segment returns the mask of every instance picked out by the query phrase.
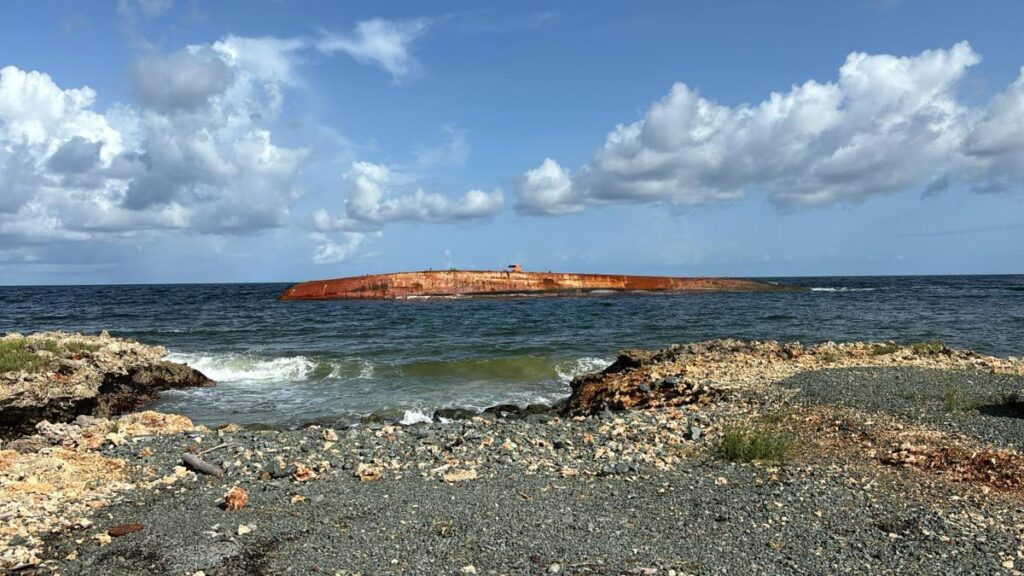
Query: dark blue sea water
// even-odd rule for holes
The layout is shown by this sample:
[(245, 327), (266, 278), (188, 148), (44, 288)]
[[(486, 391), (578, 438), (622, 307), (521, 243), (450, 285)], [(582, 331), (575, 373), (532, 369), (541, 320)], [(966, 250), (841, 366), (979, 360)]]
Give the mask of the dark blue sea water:
[(809, 292), (610, 296), (604, 297), (479, 300), (276, 302), (286, 284), (0, 287), (0, 332), (58, 330), (110, 333), (168, 347), (171, 359), (188, 363), (220, 382), (216, 388), (168, 393), (158, 408), (186, 414), (203, 423), (238, 422), (288, 426), (315, 420), (351, 420), (375, 412), (413, 419), (443, 406), (482, 407), (505, 402), (525, 403), (554, 400), (566, 394), (571, 376), (604, 367), (622, 347), (650, 347), (722, 337), (792, 340), (814, 343), (827, 340), (937, 340), (998, 355), (1024, 355), (1024, 276), (973, 276), (965, 277), (845, 277), (772, 279), (814, 288)]

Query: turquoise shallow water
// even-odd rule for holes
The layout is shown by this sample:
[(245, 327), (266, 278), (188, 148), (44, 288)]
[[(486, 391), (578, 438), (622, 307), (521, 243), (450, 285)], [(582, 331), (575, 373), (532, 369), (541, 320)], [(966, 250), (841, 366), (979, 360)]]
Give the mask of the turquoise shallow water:
[(650, 347), (722, 337), (793, 340), (813, 343), (828, 340), (937, 340), (998, 355), (1024, 355), (1024, 276), (968, 276), (960, 277), (842, 277), (771, 279), (813, 288), (808, 292), (616, 296), (496, 300), (448, 300), (365, 302), (277, 302), (276, 297), (287, 284), (30, 287), (0, 287), (0, 332), (54, 330), (93, 332), (106, 329), (118, 335), (168, 347), (171, 359), (191, 364), (219, 382), (216, 388), (166, 394), (158, 408), (186, 414), (203, 423), (236, 422), (289, 426), (315, 420), (351, 421), (370, 412), (384, 413), (412, 420), (443, 406), (482, 407), (506, 402), (525, 403), (554, 400), (566, 394), (573, 375), (605, 367), (622, 347)]

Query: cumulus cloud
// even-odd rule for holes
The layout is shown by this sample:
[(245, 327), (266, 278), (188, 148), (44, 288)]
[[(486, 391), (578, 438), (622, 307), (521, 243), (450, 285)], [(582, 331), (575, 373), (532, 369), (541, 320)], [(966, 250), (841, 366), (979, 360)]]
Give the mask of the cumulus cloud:
[[(35, 246), (53, 242), (153, 240), (175, 233), (246, 234), (291, 224), (291, 209), (303, 192), (297, 181), (311, 153), (308, 148), (280, 146), (273, 134), (288, 90), (304, 85), (295, 71), (307, 50), (347, 54), (361, 62), (378, 65), (398, 78), (415, 68), (409, 45), (428, 26), (425, 20), (398, 22), (375, 20), (360, 23), (350, 35), (324, 35), (318, 44), (307, 39), (229, 36), (208, 44), (191, 45), (172, 53), (161, 53), (141, 42), (143, 52), (130, 71), (134, 100), (98, 110), (96, 93), (89, 87), (62, 87), (46, 73), (9, 66), (0, 70), (0, 245), (10, 261), (36, 252)], [(410, 185), (406, 169), (425, 170), (464, 163), (470, 149), (464, 130), (446, 126), (442, 145), (416, 150), (414, 168), (398, 168), (399, 174), (386, 166), (357, 162), (346, 175), (352, 192), (341, 215), (332, 219), (324, 210), (315, 215), (316, 262), (327, 263), (348, 260), (388, 223), (401, 221), (444, 222), (484, 218), (502, 209), (502, 193), (473, 190), (456, 199), (417, 188), (396, 194)], [(159, 15), (170, 2), (123, 0), (120, 6), (125, 17)]]
[(344, 232), (333, 237), (323, 233), (317, 232), (312, 234), (312, 238), (317, 244), (312, 261), (317, 264), (334, 264), (344, 262), (354, 256), (367, 240), (368, 235), (361, 232)]
[[(313, 213), (313, 224), (319, 235), (314, 238), (321, 243), (314, 260), (321, 263), (342, 261), (353, 253), (361, 244), (366, 233), (377, 233), (390, 222), (417, 222), (440, 223), (488, 219), (501, 211), (504, 205), (504, 195), (499, 189), (492, 192), (471, 190), (462, 196), (454, 198), (437, 193), (427, 192), (417, 186), (410, 194), (393, 195), (394, 175), (389, 166), (367, 162), (354, 162), (344, 176), (350, 188), (340, 216), (332, 217), (326, 209), (320, 209)], [(326, 233), (342, 232), (345, 240), (340, 244), (331, 243)]]
[(358, 23), (354, 31), (347, 33), (325, 32), (317, 43), (317, 49), (326, 54), (342, 52), (362, 63), (377, 65), (386, 70), (396, 79), (401, 79), (415, 70), (417, 64), (410, 52), (410, 45), (428, 28), (428, 20), (422, 19), (395, 21), (376, 18)]
[(229, 66), (218, 53), (207, 47), (195, 46), (168, 56), (154, 55), (141, 58), (134, 65), (133, 78), (136, 97), (145, 106), (167, 111), (193, 109), (209, 103), (210, 99), (223, 93), (231, 79)]
[(307, 41), (301, 38), (245, 37), (231, 35), (212, 44), (212, 48), (230, 67), (245, 71), (252, 78), (268, 84), (263, 87), (268, 89), (296, 83), (294, 69), (299, 57), (298, 52), (307, 46)]
[(570, 173), (551, 158), (546, 158), (540, 166), (525, 173), (520, 191), (520, 207), (528, 212), (538, 212), (554, 215), (577, 212), (583, 209), (583, 204), (573, 196), (572, 181)]
[(980, 58), (966, 41), (945, 50), (929, 50), (912, 57), (851, 53), (839, 70), (838, 79), (826, 84), (811, 80), (752, 105), (726, 106), (704, 97), (691, 87), (679, 82), (637, 122), (616, 126), (589, 163), (572, 172), (550, 159), (524, 174), (519, 192), (518, 210), (527, 213), (555, 215), (580, 211), (591, 205), (627, 202), (664, 202), (688, 206), (725, 202), (741, 198), (750, 189), (764, 190), (777, 205), (811, 206), (860, 201), (872, 196), (910, 189), (937, 191), (953, 179), (964, 178), (983, 184), (1021, 170), (1024, 81), (1019, 80), (981, 111), (957, 100), (956, 85)]
[(388, 223), (399, 221), (443, 222), (489, 218), (499, 212), (504, 205), (503, 193), (499, 189), (489, 193), (479, 190), (471, 190), (461, 197), (453, 199), (438, 193), (428, 193), (417, 187), (412, 193), (395, 197), (391, 192), (392, 172), (386, 165), (367, 162), (354, 162), (344, 178), (350, 183), (350, 192), (345, 202), (342, 216), (333, 220), (324, 220), (322, 211), (317, 213), (316, 223), (319, 229), (377, 229)]
[(982, 183), (980, 189), (1000, 189), (1011, 186), (1020, 186), (1024, 180), (1024, 68), (1022, 68), (1016, 81), (1003, 92), (992, 99), (967, 137), (965, 148), (966, 152), (981, 163), (976, 167), (975, 180)]
[(0, 237), (22, 242), (114, 238), (162, 230), (187, 229), (216, 233), (244, 233), (288, 224), (290, 207), (302, 192), (296, 182), (308, 150), (275, 145), (269, 126), (280, 110), (288, 68), (273, 64), (276, 58), (253, 58), (251, 54), (274, 55), (284, 61), (291, 47), (278, 41), (230, 37), (212, 45), (192, 46), (172, 55), (146, 57), (133, 71), (137, 105), (115, 105), (103, 113), (94, 109), (96, 94), (91, 88), (61, 88), (46, 74), (9, 66), (0, 70), (0, 186)]

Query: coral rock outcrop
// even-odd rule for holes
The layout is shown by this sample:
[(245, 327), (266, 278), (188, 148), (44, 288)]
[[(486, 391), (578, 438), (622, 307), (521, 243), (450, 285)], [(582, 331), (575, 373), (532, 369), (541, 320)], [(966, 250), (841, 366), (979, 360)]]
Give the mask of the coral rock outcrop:
[(105, 332), (97, 336), (52, 332), (28, 335), (10, 334), (0, 338), (0, 345), (15, 349), (23, 360), (23, 368), (0, 373), (0, 435), (11, 436), (31, 431), (39, 421), (69, 422), (81, 415), (108, 417), (136, 410), (154, 402), (161, 391), (170, 389), (212, 386), (214, 382), (198, 371), (187, 366), (165, 361), (166, 349), (112, 337)]

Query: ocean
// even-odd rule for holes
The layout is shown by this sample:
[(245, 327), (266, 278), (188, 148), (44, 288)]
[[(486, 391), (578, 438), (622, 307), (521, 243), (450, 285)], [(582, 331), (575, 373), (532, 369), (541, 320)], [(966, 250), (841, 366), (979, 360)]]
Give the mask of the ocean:
[(105, 329), (115, 335), (167, 347), (170, 360), (189, 364), (219, 382), (215, 388), (167, 392), (156, 409), (184, 414), (205, 425), (227, 422), (292, 428), (312, 421), (346, 425), (372, 413), (408, 423), (428, 418), (436, 408), (447, 407), (481, 408), (502, 403), (552, 402), (568, 394), (571, 377), (606, 367), (624, 347), (652, 348), (713, 338), (799, 340), (807, 344), (825, 341), (890, 340), (905, 342), (936, 340), (996, 355), (1024, 355), (1024, 276), (983, 276), (767, 278), (812, 289), (806, 292), (595, 296), (582, 298), (462, 299), (457, 300), (280, 302), (275, 299), (288, 284), (262, 284), (0, 287), (0, 332), (59, 330), (95, 333)]

